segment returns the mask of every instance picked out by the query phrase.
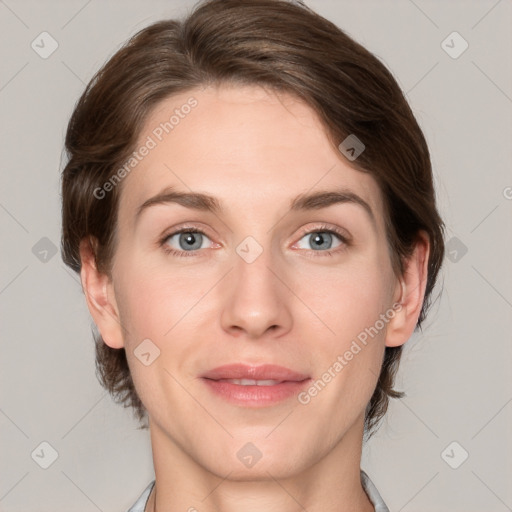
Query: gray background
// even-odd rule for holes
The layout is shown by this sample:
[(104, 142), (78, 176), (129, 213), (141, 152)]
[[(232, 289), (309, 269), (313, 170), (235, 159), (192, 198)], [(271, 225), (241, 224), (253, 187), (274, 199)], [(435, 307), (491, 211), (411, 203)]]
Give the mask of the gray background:
[[(364, 449), (362, 463), (392, 511), (512, 511), (512, 450), (511, 313), (512, 309), (511, 256), (512, 229), (511, 120), (512, 100), (511, 1), (430, 1), (426, 0), (362, 1), (307, 0), (307, 4), (348, 32), (385, 62), (404, 90), (430, 144), (441, 212), (447, 224), (448, 252), (441, 277), (445, 289), (426, 320), (424, 333), (416, 333), (407, 344), (396, 384), (408, 394), (402, 401), (393, 401), (380, 430)], [(130, 411), (112, 402), (95, 378), (91, 322), (78, 279), (62, 263), (58, 249), (60, 236), (60, 177), (64, 132), (74, 104), (94, 72), (132, 34), (155, 20), (182, 15), (194, 4), (189, 1), (42, 1), (0, 0), (2, 69), (0, 78), (1, 154), (0, 222), (2, 233), (0, 292), (2, 349), (0, 380), (0, 510), (5, 512), (126, 511), (153, 477), (148, 431), (139, 431)], [(43, 30), (49, 32), (60, 46), (45, 60), (30, 47)], [(454, 60), (440, 44), (455, 30), (470, 44), (467, 50)], [(39, 466), (51, 452), (39, 446), (46, 440), (59, 454), (48, 470)], [(43, 253), (54, 244), (57, 253)], [(463, 449), (470, 455), (461, 465)], [(461, 42), (448, 42), (457, 51)]]

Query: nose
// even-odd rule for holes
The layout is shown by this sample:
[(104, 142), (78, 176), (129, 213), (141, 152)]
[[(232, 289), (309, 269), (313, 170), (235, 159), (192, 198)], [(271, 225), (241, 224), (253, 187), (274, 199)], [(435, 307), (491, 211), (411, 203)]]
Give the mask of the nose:
[(224, 280), (222, 287), (222, 302), (221, 323), (224, 330), (235, 336), (256, 340), (268, 335), (278, 337), (289, 331), (292, 325), (292, 316), (290, 308), (290, 302), (293, 298), (293, 294), (285, 284), (287, 280), (283, 270), (279, 268), (268, 250), (264, 250), (254, 261), (246, 260), (236, 252), (234, 256), (234, 267)]

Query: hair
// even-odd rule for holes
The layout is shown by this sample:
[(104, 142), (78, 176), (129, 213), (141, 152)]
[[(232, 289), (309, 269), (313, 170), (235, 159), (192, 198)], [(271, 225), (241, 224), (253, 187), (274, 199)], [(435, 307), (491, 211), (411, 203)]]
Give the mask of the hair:
[[(117, 210), (122, 187), (118, 186), (100, 199), (94, 194), (133, 153), (144, 122), (154, 107), (170, 96), (202, 87), (224, 85), (258, 85), (276, 92), (288, 93), (303, 101), (319, 116), (331, 143), (337, 147), (351, 133), (364, 143), (366, 149), (349, 165), (374, 177), (383, 195), (387, 241), (394, 273), (400, 277), (422, 230), (428, 234), (430, 247), (425, 295), (416, 328), (420, 328), (431, 302), (431, 296), (444, 255), (443, 223), (437, 211), (429, 151), (423, 134), (397, 82), (380, 60), (336, 26), (304, 5), (286, 0), (202, 0), (183, 20), (165, 20), (154, 23), (136, 33), (96, 73), (77, 102), (68, 124), (65, 145), (68, 160), (62, 173), (62, 255), (64, 263), (79, 274), (81, 267), (79, 247), (83, 239), (91, 245), (98, 270), (111, 277), (113, 255), (116, 249)], [(132, 408), (140, 421), (148, 416), (137, 393), (130, 373), (124, 348), (114, 349), (107, 345), (93, 326), (97, 377), (116, 402)], [(402, 398), (405, 393), (392, 389), (403, 347), (386, 347), (378, 382), (365, 412), (364, 431), (368, 439), (386, 412), (390, 398)]]

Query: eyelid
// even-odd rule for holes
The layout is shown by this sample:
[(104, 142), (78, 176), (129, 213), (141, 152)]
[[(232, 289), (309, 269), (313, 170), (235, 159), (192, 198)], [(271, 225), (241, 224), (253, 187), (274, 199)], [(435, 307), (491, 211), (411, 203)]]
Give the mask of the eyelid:
[(305, 227), (301, 229), (300, 233), (300, 237), (313, 233), (318, 232), (328, 231), (333, 232), (343, 240), (346, 244), (352, 241), (352, 237), (348, 231), (335, 225), (325, 224), (327, 223), (321, 223), (321, 224), (311, 228)]
[(179, 224), (171, 227), (165, 230), (160, 237), (160, 239), (165, 238), (165, 239), (180, 233), (188, 230), (190, 231), (199, 232), (211, 238), (212, 238), (212, 235), (207, 227), (203, 227), (202, 225), (194, 223), (185, 223), (183, 224)]
[[(351, 236), (348, 231), (335, 225), (331, 225), (320, 221), (320, 224), (313, 227), (303, 227), (299, 232), (301, 236), (314, 232), (322, 230), (332, 230), (349, 241), (351, 240)], [(165, 230), (161, 237), (166, 236), (168, 237), (177, 233), (183, 230), (192, 229), (198, 230), (198, 231), (211, 237), (208, 233), (208, 228), (200, 226), (194, 223), (186, 223), (176, 225)], [(310, 222), (309, 224), (314, 224), (314, 222)]]

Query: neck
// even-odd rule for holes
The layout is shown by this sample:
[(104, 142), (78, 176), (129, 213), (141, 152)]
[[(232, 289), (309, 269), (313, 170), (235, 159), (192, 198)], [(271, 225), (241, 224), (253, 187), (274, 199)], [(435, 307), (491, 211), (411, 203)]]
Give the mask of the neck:
[(242, 510), (246, 512), (296, 512), (299, 507), (310, 512), (347, 511), (374, 512), (374, 508), (364, 490), (360, 478), (360, 465), (362, 445), (362, 421), (355, 424), (331, 451), (300, 472), (276, 476), (269, 470), (255, 474), (253, 479), (230, 479), (230, 468), (226, 467), (223, 474), (216, 474), (202, 466), (150, 420), (150, 429), (156, 482), (146, 507), (146, 512), (238, 512)]

